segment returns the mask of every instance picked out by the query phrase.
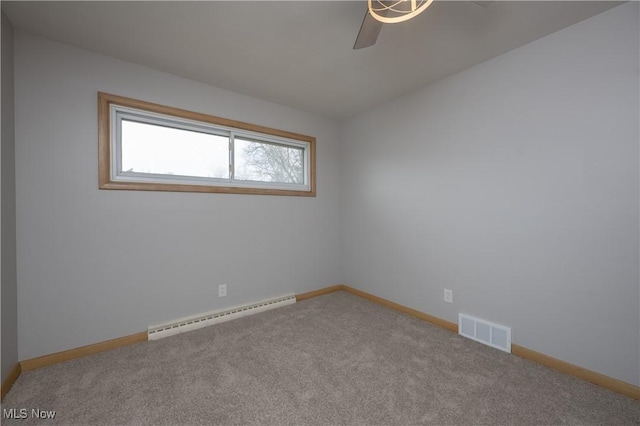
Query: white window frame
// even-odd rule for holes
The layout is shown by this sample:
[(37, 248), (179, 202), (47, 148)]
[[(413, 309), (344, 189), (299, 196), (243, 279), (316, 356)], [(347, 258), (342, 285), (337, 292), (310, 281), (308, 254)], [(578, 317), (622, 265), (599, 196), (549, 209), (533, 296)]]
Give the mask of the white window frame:
[[(206, 192), (243, 193), (250, 194), (315, 196), (315, 138), (283, 131), (144, 102), (98, 92), (99, 104), (99, 161), (100, 189), (111, 189)], [(211, 178), (188, 176), (131, 172), (122, 172), (122, 148), (121, 141), (123, 120), (148, 124), (227, 137), (229, 141), (229, 178)], [(234, 167), (234, 146), (236, 137), (260, 143), (271, 144), (299, 149), (303, 151), (303, 183), (295, 184), (236, 179)]]

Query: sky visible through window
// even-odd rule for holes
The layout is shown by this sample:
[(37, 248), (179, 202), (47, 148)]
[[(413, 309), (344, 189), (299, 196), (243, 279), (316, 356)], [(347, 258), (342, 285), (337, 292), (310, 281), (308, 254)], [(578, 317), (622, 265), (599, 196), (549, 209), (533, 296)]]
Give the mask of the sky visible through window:
[(214, 178), (229, 178), (228, 161), (228, 141), (227, 137), (130, 121), (122, 120), (122, 172), (131, 172)]
[[(187, 176), (192, 177), (229, 179), (229, 137), (127, 120), (123, 119), (121, 140), (122, 148), (122, 171), (151, 174)], [(240, 180), (300, 184), (304, 184), (304, 150), (300, 148), (245, 139), (236, 137), (234, 151), (235, 179)]]

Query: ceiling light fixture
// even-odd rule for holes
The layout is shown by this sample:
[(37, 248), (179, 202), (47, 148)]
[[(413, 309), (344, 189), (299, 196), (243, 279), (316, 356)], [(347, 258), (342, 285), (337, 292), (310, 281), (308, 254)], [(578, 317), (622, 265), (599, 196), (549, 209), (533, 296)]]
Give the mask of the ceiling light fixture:
[(394, 0), (390, 1), (386, 0), (368, 0), (368, 6), (369, 12), (374, 19), (384, 23), (396, 23), (408, 20), (416, 16), (426, 9), (434, 0)]

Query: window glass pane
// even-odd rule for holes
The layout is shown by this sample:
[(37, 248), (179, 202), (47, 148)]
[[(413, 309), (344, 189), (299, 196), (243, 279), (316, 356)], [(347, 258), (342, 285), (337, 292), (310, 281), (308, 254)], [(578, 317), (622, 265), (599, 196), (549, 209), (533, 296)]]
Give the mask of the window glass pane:
[(229, 144), (228, 137), (132, 121), (123, 119), (121, 140), (122, 152), (122, 173), (129, 172), (211, 178), (228, 178)]
[(304, 184), (304, 150), (300, 148), (236, 138), (234, 144), (234, 155), (235, 179), (268, 182)]

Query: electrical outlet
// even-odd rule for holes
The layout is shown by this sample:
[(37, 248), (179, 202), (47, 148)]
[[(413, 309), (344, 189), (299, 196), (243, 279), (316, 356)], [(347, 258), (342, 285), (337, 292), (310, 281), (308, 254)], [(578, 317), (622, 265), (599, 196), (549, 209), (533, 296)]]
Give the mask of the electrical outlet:
[(444, 289), (444, 301), (448, 303), (453, 303), (453, 293), (451, 289)]
[(218, 297), (225, 297), (227, 294), (227, 285), (225, 284), (223, 284), (218, 286)]

